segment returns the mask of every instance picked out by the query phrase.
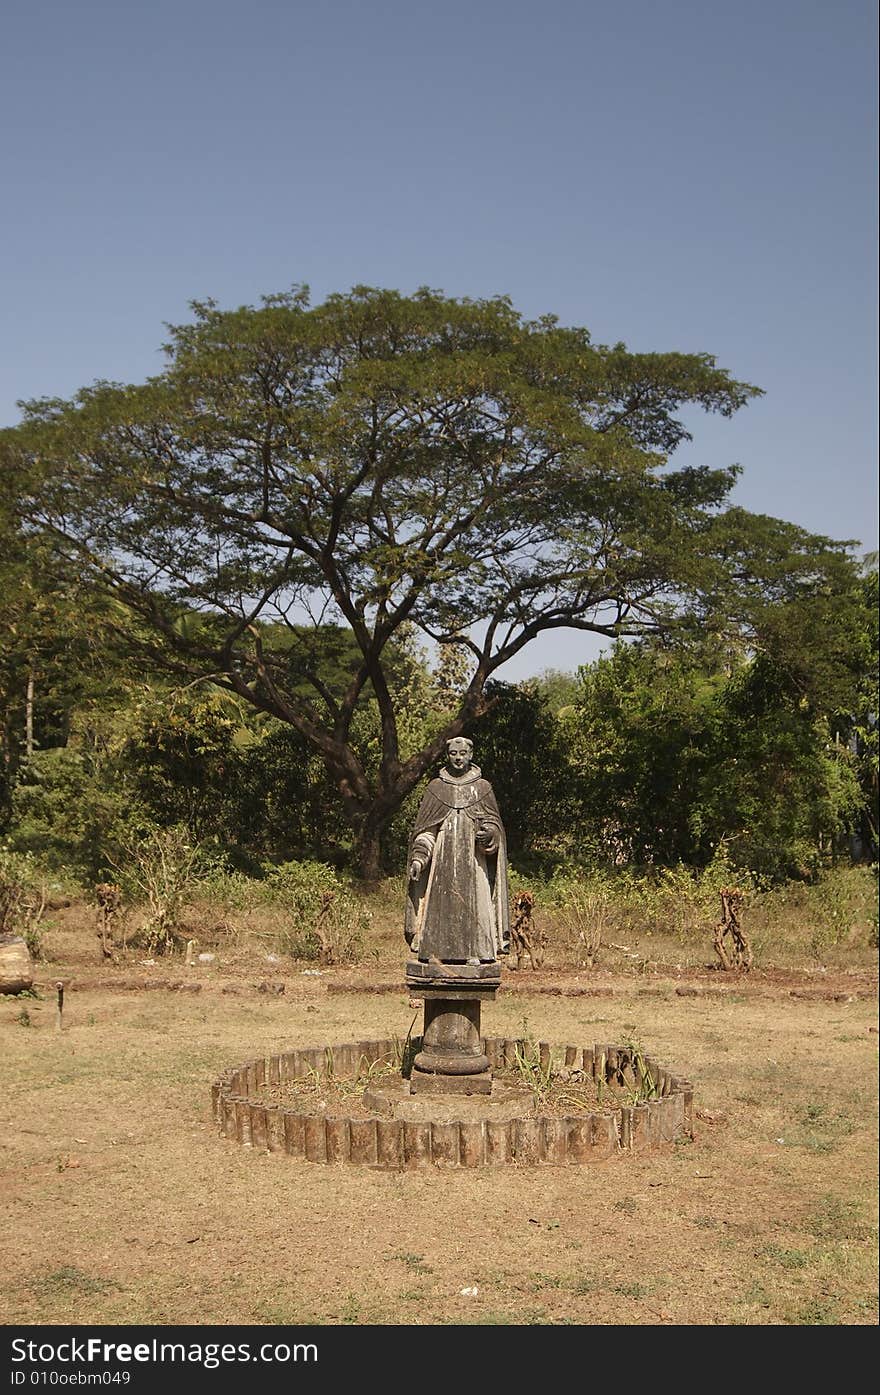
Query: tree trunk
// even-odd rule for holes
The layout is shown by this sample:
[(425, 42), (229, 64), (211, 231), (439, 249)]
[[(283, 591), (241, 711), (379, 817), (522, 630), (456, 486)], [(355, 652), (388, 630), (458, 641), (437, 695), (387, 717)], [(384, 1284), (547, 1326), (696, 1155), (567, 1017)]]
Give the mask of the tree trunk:
[(368, 826), (359, 835), (356, 845), (358, 868), (362, 880), (368, 885), (378, 883), (382, 875), (380, 830), (376, 827)]
[(33, 721), (34, 709), (34, 673), (33, 668), (29, 667), (28, 672), (26, 692), (25, 717), (26, 734), (25, 745), (26, 758), (29, 762), (32, 757), (34, 746)]

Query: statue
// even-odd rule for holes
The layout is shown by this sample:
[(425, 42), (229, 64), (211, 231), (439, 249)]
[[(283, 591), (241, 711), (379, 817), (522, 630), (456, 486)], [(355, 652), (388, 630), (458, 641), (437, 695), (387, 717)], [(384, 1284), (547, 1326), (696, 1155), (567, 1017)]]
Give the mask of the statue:
[(491, 786), (472, 762), (473, 742), (458, 736), (447, 742), (447, 762), (439, 777), (431, 781), (418, 810), (409, 853), (409, 880), (404, 933), (415, 960), (427, 964), (491, 964), (509, 950), (509, 920), (505, 831)]

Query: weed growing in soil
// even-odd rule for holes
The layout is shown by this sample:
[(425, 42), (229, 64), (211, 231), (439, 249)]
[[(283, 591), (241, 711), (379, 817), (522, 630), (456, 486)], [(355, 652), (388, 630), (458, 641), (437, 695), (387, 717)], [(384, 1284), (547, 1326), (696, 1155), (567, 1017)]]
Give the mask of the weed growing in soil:
[(87, 1274), (74, 1266), (64, 1266), (48, 1274), (32, 1280), (28, 1286), (33, 1293), (43, 1298), (55, 1298), (69, 1295), (86, 1296), (101, 1295), (120, 1289), (120, 1285), (114, 1281)]
[(872, 1239), (876, 1232), (876, 1228), (863, 1222), (860, 1208), (853, 1202), (830, 1193), (817, 1197), (815, 1206), (805, 1222), (805, 1229), (817, 1239), (837, 1241), (845, 1240), (864, 1241)]
[(402, 1251), (396, 1251), (389, 1258), (402, 1262), (410, 1271), (420, 1274), (429, 1274), (433, 1272), (433, 1268), (425, 1262), (424, 1256), (414, 1253)]
[(515, 1048), (514, 1070), (519, 1082), (526, 1087), (533, 1095), (538, 1106), (546, 1105), (550, 1091), (552, 1075), (552, 1063), (549, 1057), (542, 1063), (539, 1045), (532, 1036), (529, 1030), (528, 1020), (524, 1017), (522, 1023), (522, 1035)]

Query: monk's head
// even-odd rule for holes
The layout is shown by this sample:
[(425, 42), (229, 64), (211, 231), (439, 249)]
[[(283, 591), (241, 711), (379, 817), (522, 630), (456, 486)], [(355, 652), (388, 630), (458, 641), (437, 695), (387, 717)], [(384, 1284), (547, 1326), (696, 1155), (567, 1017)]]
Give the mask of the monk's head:
[(469, 739), (462, 737), (451, 738), (446, 744), (447, 756), (447, 766), (453, 774), (460, 775), (465, 773), (471, 764), (473, 752), (473, 744)]

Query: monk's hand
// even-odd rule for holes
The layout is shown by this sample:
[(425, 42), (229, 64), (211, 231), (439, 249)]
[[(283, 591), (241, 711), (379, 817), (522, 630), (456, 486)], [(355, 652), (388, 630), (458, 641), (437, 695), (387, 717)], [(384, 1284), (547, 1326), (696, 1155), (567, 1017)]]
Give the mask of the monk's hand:
[(494, 853), (497, 849), (497, 844), (490, 829), (483, 827), (477, 829), (475, 841), (478, 848), (485, 853)]
[(410, 864), (409, 873), (410, 880), (417, 881), (421, 875), (425, 865), (424, 861), (414, 858)]

